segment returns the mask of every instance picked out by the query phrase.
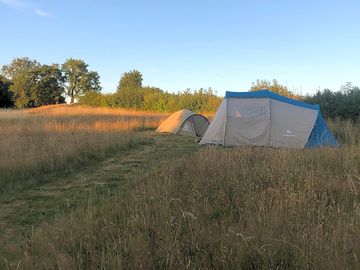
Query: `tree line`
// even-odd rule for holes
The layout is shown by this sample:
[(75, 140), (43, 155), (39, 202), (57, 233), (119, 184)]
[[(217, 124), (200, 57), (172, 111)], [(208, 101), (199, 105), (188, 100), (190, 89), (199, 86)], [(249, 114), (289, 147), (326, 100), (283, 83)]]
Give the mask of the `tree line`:
[[(134, 70), (123, 73), (120, 78), (115, 94), (105, 94), (101, 93), (100, 77), (96, 71), (89, 70), (89, 66), (82, 59), (67, 59), (62, 65), (56, 64), (44, 65), (34, 60), (26, 58), (15, 58), (10, 64), (2, 66), (0, 77), (0, 107), (6, 107), (27, 108), (53, 104), (65, 103), (65, 96), (69, 98), (70, 103), (77, 101), (84, 105), (106, 107), (122, 108), (166, 112), (171, 112), (185, 108), (199, 112), (215, 112), (222, 100), (212, 88), (191, 91), (188, 89), (178, 93), (169, 93), (156, 87), (142, 86), (143, 78), (141, 72)], [(313, 95), (301, 96), (294, 93), (286, 86), (275, 80), (270, 81), (264, 80), (258, 80), (252, 83), (250, 91), (255, 91), (267, 89), (279, 94), (314, 104), (319, 104), (322, 112), (326, 118), (360, 120), (360, 88), (349, 83), (345, 85), (338, 91), (332, 91), (328, 89), (320, 90)]]
[(214, 112), (220, 104), (222, 98), (218, 97), (213, 89), (209, 88), (192, 91), (188, 89), (182, 92), (176, 93), (169, 93), (156, 87), (145, 86), (141, 85), (143, 80), (141, 72), (133, 69), (132, 71), (126, 72), (121, 76), (116, 92), (113, 94), (103, 94), (99, 92), (91, 91), (88, 92), (79, 98), (80, 103), (92, 106), (113, 107), (163, 112), (171, 112), (186, 108), (198, 112)]
[(304, 97), (304, 101), (310, 103), (319, 105), (322, 112), (325, 118), (336, 119), (342, 119), (340, 120), (349, 119), (355, 121), (360, 121), (360, 88), (351, 84), (352, 83), (347, 83), (338, 91), (332, 91), (328, 89), (324, 89), (323, 91), (318, 90), (314, 95), (308, 95)]
[(97, 72), (89, 70), (88, 65), (83, 60), (70, 58), (65, 61), (62, 65), (57, 64), (45, 65), (41, 64), (37, 61), (26, 57), (13, 59), (11, 63), (2, 67), (0, 77), (0, 107), (7, 108), (11, 107), (22, 108), (28, 108), (54, 104), (65, 103), (65, 96), (69, 98), (70, 103), (77, 101), (85, 105), (96, 106), (116, 107), (156, 111), (168, 112), (185, 108), (197, 111), (208, 112), (215, 111), (221, 100), (211, 88), (207, 89), (200, 89), (193, 92), (188, 89), (182, 92), (175, 94), (167, 92), (155, 87), (143, 86), (142, 83), (143, 80), (141, 72), (134, 70), (124, 73), (121, 77), (115, 94), (101, 94), (100, 78)]
[(36, 107), (44, 105), (57, 104), (65, 102), (65, 95), (69, 96), (71, 104), (77, 98), (88, 91), (101, 91), (99, 76), (97, 72), (88, 70), (88, 65), (82, 60), (69, 58), (62, 65), (56, 64), (47, 65), (41, 64), (37, 61), (25, 57), (23, 58), (15, 58), (10, 64), (2, 66), (0, 78), (0, 107), (9, 107), (14, 106), (18, 108), (25, 108)]

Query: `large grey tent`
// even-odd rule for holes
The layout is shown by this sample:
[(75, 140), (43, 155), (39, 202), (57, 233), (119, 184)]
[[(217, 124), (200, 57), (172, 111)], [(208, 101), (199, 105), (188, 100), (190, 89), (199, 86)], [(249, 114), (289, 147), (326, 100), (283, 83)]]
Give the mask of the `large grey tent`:
[(218, 144), (226, 146), (235, 146), (244, 144), (275, 147), (298, 148), (310, 148), (328, 146), (338, 146), (336, 139), (328, 128), (325, 121), (322, 116), (318, 105), (309, 104), (282, 96), (276, 94), (267, 90), (252, 92), (227, 92), (211, 124), (199, 144)]
[(202, 137), (206, 130), (209, 125), (208, 119), (204, 116), (200, 114), (196, 114), (196, 113), (186, 109), (182, 110), (176, 112), (172, 114), (165, 120), (162, 123), (157, 129), (156, 132), (161, 132), (177, 134), (182, 135), (187, 135), (197, 137)]

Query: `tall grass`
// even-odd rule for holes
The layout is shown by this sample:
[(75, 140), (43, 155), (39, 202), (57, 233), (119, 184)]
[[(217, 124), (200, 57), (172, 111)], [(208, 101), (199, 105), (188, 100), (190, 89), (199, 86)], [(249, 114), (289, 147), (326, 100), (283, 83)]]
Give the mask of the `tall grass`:
[(166, 115), (157, 113), (153, 114), (113, 109), (94, 109), (77, 106), (47, 106), (37, 109), (18, 111), (4, 110), (0, 112), (0, 193), (18, 186), (24, 187), (35, 182), (48, 173), (55, 173), (75, 168), (92, 160), (101, 158), (109, 152), (121, 149), (125, 150), (133, 146), (142, 139), (132, 131), (136, 129), (156, 127)]
[(342, 144), (342, 146), (348, 147), (360, 145), (360, 122), (356, 122), (349, 120), (328, 120), (327, 122), (330, 128), (334, 133), (338, 141), (338, 142)]
[[(273, 149), (257, 147), (241, 147), (235, 148), (205, 147), (189, 158), (165, 164), (155, 173), (143, 177), (133, 189), (105, 201), (101, 207), (96, 207), (92, 204), (52, 223), (35, 229), (22, 251), (23, 256), (19, 257), (17, 267), (24, 269), (235, 269), (358, 269), (360, 264), (360, 146), (354, 142), (358, 133), (346, 134), (342, 140), (345, 145), (338, 149), (297, 150), (291, 149)], [(332, 124), (341, 131), (359, 131), (348, 123), (341, 130), (338, 122)]]

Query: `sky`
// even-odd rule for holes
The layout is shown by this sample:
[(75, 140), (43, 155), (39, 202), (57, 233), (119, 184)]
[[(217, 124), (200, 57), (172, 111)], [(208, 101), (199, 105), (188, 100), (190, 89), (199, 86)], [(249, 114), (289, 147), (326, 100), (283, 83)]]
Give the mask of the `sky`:
[(144, 85), (154, 86), (170, 92), (211, 87), (217, 91), (218, 95), (224, 95), (225, 91), (248, 91), (251, 85), (256, 79), (277, 80), (299, 94), (311, 94), (317, 90), (327, 88), (338, 91), (347, 81), (360, 86), (360, 0), (354, 0), (216, 0), (90, 0), (37, 0), (0, 0), (0, 23), (1, 27), (0, 50), (0, 66), (10, 63), (14, 57), (29, 57), (45, 64), (62, 63), (70, 57), (83, 59), (89, 65), (89, 69), (97, 71), (100, 75), (103, 92), (114, 92), (121, 76), (124, 72), (134, 69), (141, 71)]

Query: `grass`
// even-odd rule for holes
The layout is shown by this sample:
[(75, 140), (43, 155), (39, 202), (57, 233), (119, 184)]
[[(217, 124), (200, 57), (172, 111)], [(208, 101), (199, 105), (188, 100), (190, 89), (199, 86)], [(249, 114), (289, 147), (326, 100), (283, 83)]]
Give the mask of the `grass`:
[(355, 269), (359, 266), (360, 234), (360, 182), (359, 171), (360, 153), (359, 148), (310, 150), (286, 150), (245, 147), (226, 149), (211, 147), (203, 149), (189, 158), (163, 165), (160, 170), (145, 176), (125, 194), (121, 193), (95, 207), (92, 203), (68, 216), (58, 219), (55, 223), (45, 224), (33, 231), (19, 265), (25, 269), (51, 268), (68, 269), (131, 269), (135, 268), (152, 269), (346, 269)]
[(142, 140), (133, 130), (155, 127), (167, 116), (159, 113), (147, 114), (138, 112), (115, 109), (94, 109), (77, 106), (47, 106), (42, 108), (23, 111), (0, 111), (0, 195), (20, 188), (24, 188), (46, 180), (42, 176), (65, 171), (70, 171), (90, 162), (104, 158), (110, 152), (121, 151), (133, 147)]
[[(143, 139), (143, 144), (124, 152), (115, 151), (89, 167), (82, 167), (64, 177), (37, 185), (19, 194), (24, 200), (16, 199), (0, 206), (0, 214), (9, 206), (6, 227), (17, 226), (20, 230), (10, 233), (2, 248), (3, 268), (18, 269), (358, 269), (360, 265), (360, 166), (359, 124), (336, 122), (329, 122), (343, 146), (338, 149), (296, 150), (292, 149), (273, 149), (257, 147), (242, 147), (232, 148), (210, 147), (199, 148), (192, 138), (167, 135), (156, 135), (149, 131), (130, 133)], [(41, 219), (41, 210), (54, 218)], [(71, 206), (68, 211), (61, 211), (68, 201)], [(30, 232), (21, 227), (34, 226)], [(25, 215), (26, 226), (20, 222)], [(26, 216), (29, 210), (36, 214)], [(81, 197), (80, 203), (74, 197)]]
[[(0, 268), (6, 268), (6, 261), (16, 260), (22, 244), (23, 236), (28, 237), (31, 230), (46, 221), (50, 222), (77, 209), (82, 207), (90, 200), (97, 204), (103, 198), (109, 199), (119, 189), (123, 190), (134, 182), (134, 174), (142, 175), (143, 170), (150, 171), (158, 166), (158, 162), (182, 156), (197, 149), (197, 145), (193, 138), (181, 137), (180, 141), (177, 136), (164, 136), (154, 137), (151, 130), (167, 115), (118, 110), (103, 110), (78, 107), (49, 106), (49, 107), (26, 111), (1, 111), (1, 119), (3, 126), (12, 131), (11, 136), (15, 142), (15, 138), (30, 138), (38, 141), (38, 146), (56, 151), (56, 146), (44, 143), (46, 137), (54, 141), (64, 137), (65, 144), (70, 143), (73, 136), (80, 145), (70, 144), (73, 155), (68, 156), (68, 163), (63, 164), (67, 169), (59, 168), (51, 171), (38, 169), (37, 165), (40, 159), (45, 160), (54, 153), (34, 151), (30, 165), (31, 171), (27, 172), (21, 178), (17, 178), (15, 173), (23, 169), (24, 156), (19, 155), (19, 162), (11, 168), (7, 168), (8, 172), (12, 169), (14, 174), (12, 180), (19, 184), (8, 186), (2, 189), (8, 191), (0, 195)], [(25, 142), (18, 140), (12, 146), (17, 148), (22, 153), (26, 151), (28, 146)], [(66, 154), (63, 148), (59, 148), (57, 155), (60, 158)], [(87, 154), (77, 161), (83, 150), (87, 150)], [(109, 134), (118, 140), (107, 140)], [(10, 145), (3, 144), (7, 150), (12, 150)], [(12, 119), (11, 124), (6, 125), (6, 121)], [(94, 136), (99, 141), (93, 141)], [(3, 177), (6, 171), (1, 171)]]

